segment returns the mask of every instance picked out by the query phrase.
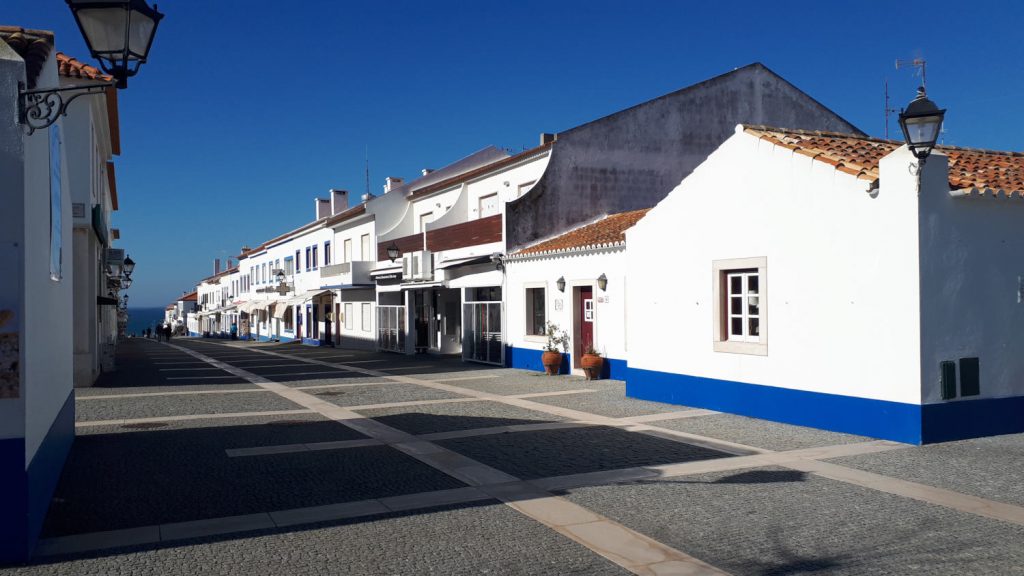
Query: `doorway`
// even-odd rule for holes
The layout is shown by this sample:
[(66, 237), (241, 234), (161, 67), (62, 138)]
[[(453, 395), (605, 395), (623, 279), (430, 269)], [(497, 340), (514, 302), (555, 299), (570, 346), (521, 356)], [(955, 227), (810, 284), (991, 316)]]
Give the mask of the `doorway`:
[(594, 332), (595, 312), (592, 286), (582, 286), (574, 289), (575, 301), (574, 312), (573, 316), (575, 325), (574, 336), (573, 356), (572, 360), (573, 367), (579, 367), (581, 358), (584, 352), (594, 344)]

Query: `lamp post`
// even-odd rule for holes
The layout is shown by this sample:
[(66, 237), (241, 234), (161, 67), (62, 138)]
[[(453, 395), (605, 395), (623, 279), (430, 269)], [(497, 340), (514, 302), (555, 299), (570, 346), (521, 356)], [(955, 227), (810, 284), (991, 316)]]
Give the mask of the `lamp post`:
[(99, 61), (103, 71), (114, 77), (117, 88), (126, 88), (127, 78), (135, 75), (142, 64), (146, 62), (158, 25), (163, 16), (155, 7), (150, 8), (144, 0), (66, 0), (80, 29), (92, 56)]
[(400, 257), (401, 253), (397, 243), (393, 241), (391, 245), (387, 247), (387, 255), (391, 262), (393, 263), (396, 259)]
[(146, 62), (159, 22), (164, 16), (154, 8), (150, 8), (144, 0), (66, 0), (93, 57), (99, 61), (102, 70), (114, 78), (110, 83), (93, 83), (29, 90), (19, 85), (20, 122), (26, 126), (29, 135), (36, 130), (48, 128), (61, 116), (66, 115), (68, 106), (78, 97), (90, 94), (104, 94), (112, 87), (122, 89), (127, 87), (127, 78), (136, 74), (142, 64)]
[(923, 166), (936, 144), (944, 118), (945, 110), (937, 107), (934, 102), (927, 98), (923, 87), (919, 87), (917, 97), (899, 114), (899, 123), (903, 132), (905, 141), (910, 150)]

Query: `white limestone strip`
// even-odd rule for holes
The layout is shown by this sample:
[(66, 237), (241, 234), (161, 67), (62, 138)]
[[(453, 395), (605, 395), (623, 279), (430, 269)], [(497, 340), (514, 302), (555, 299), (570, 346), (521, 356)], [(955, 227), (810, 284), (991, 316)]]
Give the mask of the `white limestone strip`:
[(382, 441), (370, 438), (344, 441), (333, 441), (299, 444), (279, 445), (234, 449), (225, 449), (226, 456), (233, 458), (242, 457), (272, 455), (316, 451), (346, 449), (382, 445)]
[(902, 480), (826, 462), (811, 460), (798, 460), (782, 464), (789, 468), (852, 484), (949, 508), (963, 512), (1018, 525), (1024, 525), (1024, 507), (1002, 502), (995, 501), (910, 481)]
[(162, 422), (186, 421), (195, 420), (253, 417), (305, 414), (313, 413), (315, 410), (305, 409), (297, 409), (295, 410), (265, 411), (259, 412), (243, 412), (185, 415), (152, 417), (128, 419), (76, 422), (76, 428), (103, 426), (110, 426)]
[(204, 537), (217, 535), (232, 534), (243, 532), (277, 528), (269, 513), (256, 513), (251, 514), (166, 524), (159, 525), (161, 541), (170, 541)]
[(489, 495), (474, 487), (459, 488), (381, 498), (380, 502), (391, 511), (395, 512), (421, 509), (438, 506), (473, 502), (493, 499)]
[(254, 365), (246, 365), (245, 368), (262, 368), (275, 367), (273, 368), (280, 367), (293, 367), (291, 368), (297, 367), (302, 365), (299, 363), (293, 363), (289, 364), (276, 364)]
[(441, 432), (418, 435), (417, 439), (433, 441), (501, 434), (509, 433), (543, 431), (588, 427), (592, 424), (577, 422), (541, 422), (532, 424), (520, 424)]
[(450, 399), (417, 400), (375, 404), (363, 405), (345, 406), (345, 408), (354, 412), (365, 410), (382, 409), (400, 407), (412, 407), (428, 405), (454, 403), (475, 402), (485, 401), (484, 399), (474, 398), (452, 398)]
[(377, 500), (365, 500), (352, 502), (334, 504), (280, 511), (270, 513), (271, 518), (279, 528), (307, 524), (346, 519), (388, 513), (389, 509)]
[(206, 364), (206, 362), (197, 360), (195, 361), (189, 361), (167, 362), (155, 362), (154, 365), (169, 365), (192, 364)]
[(112, 548), (156, 543), (160, 541), (160, 531), (158, 525), (118, 530), (97, 532), (41, 539), (34, 552), (34, 557), (44, 557), (68, 554), (74, 554)]
[(397, 382), (389, 381), (385, 378), (381, 378), (381, 381), (377, 381), (353, 383), (332, 384), (301, 386), (294, 386), (293, 389), (302, 390), (316, 390), (351, 387), (370, 386), (393, 385)]
[(231, 375), (225, 376), (193, 376), (171, 377), (165, 378), (168, 380), (187, 380), (210, 379), (232, 379), (238, 377)]
[(746, 445), (729, 441), (643, 424), (626, 424), (620, 426), (627, 431), (646, 434), (664, 439), (683, 442), (691, 445), (698, 446), (739, 456), (761, 453), (771, 453), (771, 450)]
[(430, 368), (434, 365), (410, 365), (408, 366), (396, 366), (381, 368), (378, 369), (384, 371), (399, 370), (415, 369), (426, 368)]
[(516, 398), (531, 398), (555, 396), (579, 394), (584, 393), (591, 393), (596, 392), (596, 390), (590, 389), (577, 389), (573, 390), (554, 391), (544, 392), (539, 392), (522, 394), (512, 395), (509, 397)]
[(271, 378), (275, 377), (315, 375), (320, 375), (343, 374), (348, 373), (348, 371), (338, 369), (340, 370), (333, 370), (309, 372), (287, 372), (268, 374), (266, 376)]
[(703, 409), (691, 409), (686, 410), (660, 413), (638, 416), (620, 418), (619, 420), (623, 422), (636, 423), (644, 423), (695, 417), (720, 414), (720, 412)]
[(359, 360), (349, 361), (345, 364), (353, 364), (372, 363), (376, 363), (388, 361), (385, 359), (369, 359), (367, 360)]
[(486, 375), (470, 376), (460, 377), (446, 378), (434, 380), (437, 382), (448, 382), (468, 380), (472, 380), (492, 378), (498, 378), (500, 375), (492, 374), (484, 374)]
[(207, 390), (185, 391), (157, 392), (126, 394), (96, 395), (88, 396), (76, 395), (76, 401), (135, 398), (169, 396), (179, 396), (213, 394), (261, 393), (268, 392), (265, 390), (257, 388), (252, 389), (232, 390)]
[(185, 371), (208, 370), (219, 370), (218, 368), (212, 367), (187, 367), (183, 368), (163, 368), (157, 369), (162, 372), (171, 371)]
[[(520, 485), (519, 493), (483, 490), (524, 514), (539, 521), (636, 574), (650, 575), (676, 573), (683, 574), (724, 574), (718, 570), (694, 558), (594, 513), (565, 499), (540, 492), (540, 500), (534, 497), (539, 491), (532, 487), (527, 487), (513, 476), (432, 443), (423, 441), (397, 442), (393, 439), (412, 438), (409, 434), (371, 420), (357, 418), (357, 414), (339, 407), (327, 408), (324, 402), (301, 391), (277, 385), (281, 395), (297, 403), (314, 409), (321, 408), (321, 413), (349, 426), (362, 425), (360, 431), (369, 436), (393, 443), (393, 447), (471, 486), (514, 482)], [(490, 395), (480, 394), (480, 399), (488, 399)], [(273, 382), (260, 385), (274, 386)], [(526, 400), (516, 401), (535, 404)]]

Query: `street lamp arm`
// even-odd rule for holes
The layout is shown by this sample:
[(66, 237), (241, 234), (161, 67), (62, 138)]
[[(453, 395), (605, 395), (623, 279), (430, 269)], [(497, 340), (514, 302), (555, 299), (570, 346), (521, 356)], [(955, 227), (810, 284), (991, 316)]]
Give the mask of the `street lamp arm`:
[(28, 90), (19, 90), (20, 122), (25, 125), (30, 136), (35, 130), (45, 129), (50, 126), (61, 116), (66, 116), (68, 107), (74, 100), (81, 96), (95, 94), (103, 94), (115, 85), (113, 82), (99, 84), (81, 85)]

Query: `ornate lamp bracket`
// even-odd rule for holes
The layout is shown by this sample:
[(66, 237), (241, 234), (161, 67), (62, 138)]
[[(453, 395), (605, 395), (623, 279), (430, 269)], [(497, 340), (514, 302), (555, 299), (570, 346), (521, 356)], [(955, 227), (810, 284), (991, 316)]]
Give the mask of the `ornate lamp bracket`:
[(68, 106), (78, 97), (91, 94), (104, 94), (108, 88), (114, 87), (114, 82), (100, 84), (80, 85), (52, 88), (25, 90), (23, 84), (19, 85), (20, 122), (26, 126), (29, 136), (36, 130), (44, 129), (50, 126), (61, 116), (66, 116)]

